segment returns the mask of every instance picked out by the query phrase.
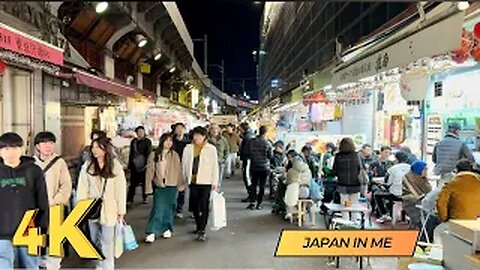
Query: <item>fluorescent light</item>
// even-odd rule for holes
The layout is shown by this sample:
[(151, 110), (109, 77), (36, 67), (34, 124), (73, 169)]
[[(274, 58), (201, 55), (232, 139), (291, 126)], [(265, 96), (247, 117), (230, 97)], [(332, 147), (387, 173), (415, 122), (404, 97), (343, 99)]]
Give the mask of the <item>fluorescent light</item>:
[(96, 5), (95, 9), (97, 13), (103, 13), (107, 9), (109, 4), (107, 3), (109, 2), (100, 2)]
[(161, 58), (162, 54), (159, 52), (155, 54), (154, 59), (156, 61), (157, 61)]
[(171, 67), (173, 68), (170, 68), (169, 72), (172, 73), (176, 71), (176, 67)]
[(457, 7), (460, 11), (464, 11), (469, 8), (470, 5), (468, 1), (459, 1), (461, 2), (457, 2)]

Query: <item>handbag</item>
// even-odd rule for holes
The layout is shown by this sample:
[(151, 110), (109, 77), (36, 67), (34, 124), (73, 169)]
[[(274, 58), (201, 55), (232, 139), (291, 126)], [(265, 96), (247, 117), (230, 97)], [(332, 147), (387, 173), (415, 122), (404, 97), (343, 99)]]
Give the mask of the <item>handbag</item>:
[(115, 226), (115, 236), (114, 249), (115, 247), (114, 256), (118, 259), (122, 255), (124, 250), (123, 243), (123, 232), (124, 226), (123, 222), (117, 222), (117, 223)]
[(225, 199), (222, 194), (221, 194), (217, 192), (213, 192), (211, 195), (212, 204), (211, 213), (212, 225), (211, 230), (215, 231), (225, 227), (227, 226), (227, 221), (226, 206)]
[(100, 196), (96, 199), (90, 211), (89, 215), (89, 219), (92, 220), (97, 220), (100, 218), (101, 214), (102, 206), (103, 202), (103, 198), (105, 191), (107, 183), (107, 179), (105, 177), (105, 179), (102, 192)]
[(138, 139), (133, 145), (134, 147), (135, 157), (132, 162), (133, 162), (134, 167), (137, 172), (143, 172), (146, 168), (146, 157), (138, 153), (138, 148), (137, 143), (138, 145)]

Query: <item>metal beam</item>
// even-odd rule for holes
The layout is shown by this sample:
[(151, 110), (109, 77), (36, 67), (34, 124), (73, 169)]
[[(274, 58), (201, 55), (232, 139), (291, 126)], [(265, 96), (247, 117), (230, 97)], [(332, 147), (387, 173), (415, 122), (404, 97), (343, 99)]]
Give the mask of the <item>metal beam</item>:
[(105, 46), (106, 46), (106, 48), (112, 51), (113, 51), (113, 47), (115, 43), (119, 40), (126, 34), (132, 31), (137, 28), (137, 24), (132, 21), (127, 25), (117, 30), (107, 42)]

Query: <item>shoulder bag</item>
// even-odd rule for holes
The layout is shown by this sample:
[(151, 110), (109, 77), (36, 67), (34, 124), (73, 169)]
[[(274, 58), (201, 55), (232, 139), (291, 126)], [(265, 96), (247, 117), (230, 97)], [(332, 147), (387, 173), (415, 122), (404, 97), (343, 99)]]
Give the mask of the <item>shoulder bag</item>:
[(46, 174), (51, 167), (60, 159), (62, 158), (60, 156), (56, 156), (53, 160), (52, 158), (52, 162), (51, 160), (50, 163), (43, 169), (43, 173)]
[[(103, 187), (101, 194), (98, 198), (96, 198), (95, 202), (90, 211), (89, 216), (88, 218), (91, 220), (97, 220), (100, 218), (101, 214), (102, 207), (103, 203), (103, 198), (104, 196), (107, 183), (107, 179), (105, 177)], [(90, 184), (92, 184), (91, 181)]]
[(145, 171), (146, 167), (146, 159), (143, 154), (139, 154), (138, 149), (138, 140), (133, 144), (134, 148), (135, 156), (133, 160), (133, 164), (135, 169), (137, 172), (141, 172)]

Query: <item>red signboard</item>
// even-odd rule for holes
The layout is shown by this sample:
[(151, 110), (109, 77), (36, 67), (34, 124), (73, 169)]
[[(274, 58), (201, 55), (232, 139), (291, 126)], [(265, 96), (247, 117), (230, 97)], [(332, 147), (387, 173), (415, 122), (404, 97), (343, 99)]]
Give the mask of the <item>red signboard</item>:
[(37, 39), (3, 24), (0, 24), (0, 48), (6, 49), (20, 54), (24, 55), (60, 66), (63, 66), (63, 50), (54, 46)]

